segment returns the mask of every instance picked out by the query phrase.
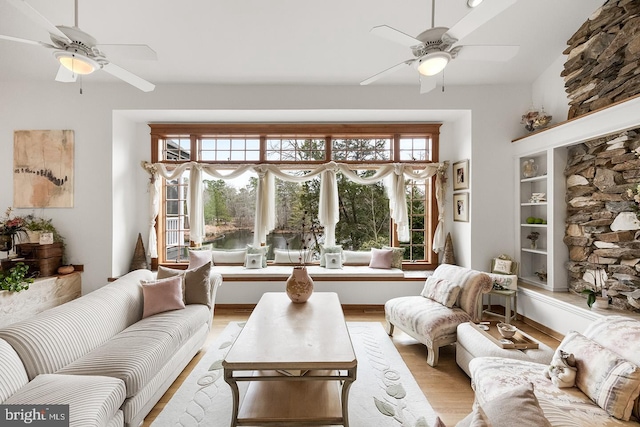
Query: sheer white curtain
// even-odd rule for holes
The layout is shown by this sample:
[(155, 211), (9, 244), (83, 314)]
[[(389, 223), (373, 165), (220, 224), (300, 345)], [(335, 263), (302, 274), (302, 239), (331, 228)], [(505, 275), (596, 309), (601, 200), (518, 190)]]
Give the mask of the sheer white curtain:
[[(190, 188), (189, 213), (191, 242), (196, 245), (201, 244), (204, 237), (204, 228), (201, 175), (203, 171), (218, 179), (233, 179), (251, 170), (258, 174), (258, 185), (256, 199), (256, 210), (254, 228), (254, 245), (258, 246), (266, 241), (266, 237), (275, 227), (275, 177), (285, 181), (302, 183), (321, 175), (318, 221), (325, 229), (325, 244), (330, 245), (335, 244), (335, 228), (339, 218), (338, 193), (336, 173), (340, 172), (349, 179), (360, 184), (369, 185), (384, 181), (389, 201), (391, 219), (398, 225), (398, 240), (409, 241), (409, 226), (405, 186), (405, 179), (424, 180), (437, 174), (436, 183), (436, 196), (439, 212), (438, 223), (432, 249), (438, 253), (444, 246), (444, 182), (443, 177), (449, 162), (429, 164), (416, 171), (416, 165), (398, 164), (375, 165), (376, 171), (371, 177), (362, 177), (352, 170), (350, 165), (332, 161), (318, 166), (302, 175), (281, 170), (277, 165), (243, 165), (224, 175), (219, 171), (228, 169), (229, 165), (200, 164), (195, 162), (183, 163), (173, 169), (162, 163), (153, 164), (143, 163), (143, 167), (148, 170), (155, 169), (160, 176), (171, 179), (181, 175), (187, 168), (191, 169), (189, 184)], [(366, 169), (368, 165), (358, 165), (357, 169)], [(150, 202), (156, 205), (160, 202), (158, 198)]]

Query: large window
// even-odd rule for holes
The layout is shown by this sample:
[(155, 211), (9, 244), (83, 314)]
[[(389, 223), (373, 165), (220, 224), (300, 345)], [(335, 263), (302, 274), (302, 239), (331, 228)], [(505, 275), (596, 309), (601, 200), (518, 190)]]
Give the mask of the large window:
[[(214, 164), (231, 171), (243, 164), (273, 164), (290, 174), (306, 174), (305, 165), (317, 165), (331, 161), (352, 164), (353, 172), (362, 177), (371, 177), (382, 164), (396, 163), (415, 164), (417, 171), (427, 163), (437, 162), (439, 125), (425, 124), (350, 125), (346, 124), (326, 125), (292, 124), (288, 125), (222, 124), (200, 125), (175, 124), (159, 125), (150, 125), (152, 138), (152, 162), (162, 162), (170, 165), (193, 161)], [(372, 185), (359, 184), (338, 173), (337, 177), (340, 218), (335, 230), (336, 242), (346, 249), (361, 250), (389, 245), (405, 247), (406, 268), (425, 268), (435, 263), (436, 258), (430, 247), (437, 222), (433, 186), (434, 180), (416, 181), (407, 179), (405, 187), (410, 234), (409, 241), (398, 241), (395, 227), (389, 213), (389, 201), (382, 181)], [(258, 176), (252, 171), (234, 179), (220, 179), (204, 174), (202, 181), (206, 242), (214, 247), (229, 249), (243, 248), (252, 242)], [(190, 237), (187, 211), (188, 171), (178, 178), (163, 181), (163, 198), (158, 219), (158, 250), (160, 263), (187, 262)], [(295, 230), (302, 216), (317, 217), (320, 188), (320, 178), (302, 183), (293, 183), (276, 179), (276, 227), (266, 238), (272, 254), (274, 248), (295, 247)]]

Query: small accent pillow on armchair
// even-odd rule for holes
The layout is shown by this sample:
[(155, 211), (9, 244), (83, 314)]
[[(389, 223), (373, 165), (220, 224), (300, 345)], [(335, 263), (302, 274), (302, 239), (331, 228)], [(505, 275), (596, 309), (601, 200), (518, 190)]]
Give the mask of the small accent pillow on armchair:
[(152, 315), (168, 311), (185, 308), (182, 295), (182, 276), (176, 276), (168, 278), (152, 281), (141, 281), (143, 296), (143, 312), (142, 319)]
[(428, 298), (449, 308), (452, 308), (455, 304), (461, 290), (460, 286), (448, 280), (434, 277), (431, 276), (426, 279), (424, 288), (421, 293), (422, 296)]

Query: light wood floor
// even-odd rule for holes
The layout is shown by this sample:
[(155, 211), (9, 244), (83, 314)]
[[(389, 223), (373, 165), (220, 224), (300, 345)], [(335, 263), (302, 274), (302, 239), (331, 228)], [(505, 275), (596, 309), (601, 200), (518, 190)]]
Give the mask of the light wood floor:
[[(392, 338), (395, 345), (431, 405), (446, 425), (454, 425), (470, 412), (474, 397), (469, 378), (457, 365), (455, 361), (455, 346), (448, 346), (440, 350), (439, 364), (435, 368), (429, 366), (426, 362), (426, 347), (396, 328)], [(245, 321), (250, 316), (250, 310), (216, 309), (212, 329), (202, 350), (189, 364), (156, 405), (145, 419), (143, 427), (148, 427), (164, 407), (205, 353), (207, 347), (224, 329), (230, 321)], [(385, 326), (383, 310), (365, 310), (349, 309), (344, 312), (347, 321), (356, 321), (379, 322)], [(559, 343), (557, 340), (519, 321), (514, 322), (520, 329), (555, 349)]]

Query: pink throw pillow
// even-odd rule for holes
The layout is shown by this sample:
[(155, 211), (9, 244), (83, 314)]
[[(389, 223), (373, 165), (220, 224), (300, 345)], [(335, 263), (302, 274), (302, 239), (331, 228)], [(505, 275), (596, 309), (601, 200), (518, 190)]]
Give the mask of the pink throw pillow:
[(168, 278), (154, 281), (141, 281), (143, 293), (143, 318), (159, 313), (167, 311), (185, 308), (182, 295), (182, 276), (176, 276)]
[(394, 251), (390, 250), (371, 248), (371, 260), (368, 266), (372, 268), (386, 269), (390, 269), (393, 257), (393, 252)]

